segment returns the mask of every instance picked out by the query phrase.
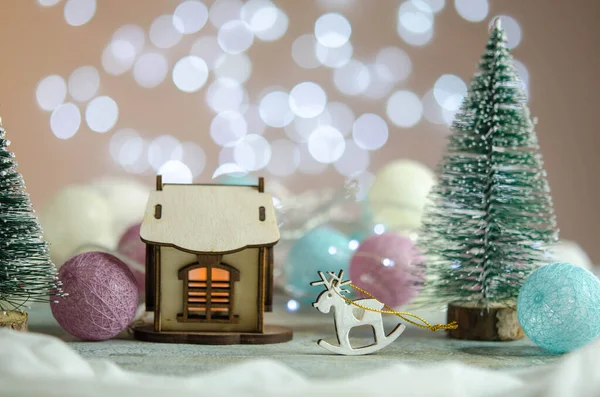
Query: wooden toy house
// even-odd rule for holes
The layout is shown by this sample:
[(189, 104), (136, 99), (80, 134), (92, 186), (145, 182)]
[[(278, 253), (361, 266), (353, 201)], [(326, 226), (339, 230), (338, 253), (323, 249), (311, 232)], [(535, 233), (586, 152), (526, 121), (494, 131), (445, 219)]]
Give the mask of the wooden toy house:
[(154, 325), (134, 328), (134, 336), (138, 339), (150, 341), (214, 344), (251, 343), (277, 343), (291, 340), (293, 334), (288, 328), (268, 326), (263, 323), (264, 311), (271, 311), (273, 290), (273, 246), (279, 241), (279, 232), (271, 195), (264, 192), (264, 179), (260, 177), (258, 186), (171, 184), (163, 184), (159, 174), (156, 190), (150, 195), (140, 232), (141, 238), (146, 244), (146, 309), (154, 313)]

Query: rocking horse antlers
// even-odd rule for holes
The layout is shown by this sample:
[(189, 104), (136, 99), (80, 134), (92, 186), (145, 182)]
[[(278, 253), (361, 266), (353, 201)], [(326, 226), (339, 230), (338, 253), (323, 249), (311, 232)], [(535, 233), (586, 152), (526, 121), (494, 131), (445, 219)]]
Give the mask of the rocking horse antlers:
[(312, 286), (325, 285), (328, 291), (332, 289), (340, 293), (349, 293), (350, 291), (341, 288), (351, 284), (351, 280), (343, 281), (344, 270), (340, 270), (338, 275), (330, 271), (326, 273), (331, 277), (327, 279), (322, 271), (318, 271), (321, 280), (312, 282), (309, 284)]

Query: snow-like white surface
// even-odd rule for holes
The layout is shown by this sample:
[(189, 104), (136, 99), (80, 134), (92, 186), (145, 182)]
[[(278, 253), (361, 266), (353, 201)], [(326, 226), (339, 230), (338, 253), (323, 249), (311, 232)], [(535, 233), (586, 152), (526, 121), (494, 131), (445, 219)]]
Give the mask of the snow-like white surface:
[[(314, 381), (273, 360), (253, 360), (217, 371), (187, 377), (159, 376), (129, 372), (106, 360), (85, 360), (60, 339), (45, 335), (32, 333), (20, 333), (6, 329), (0, 331), (0, 396), (54, 396), (59, 397), (108, 396), (112, 397), (219, 396), (332, 396), (444, 396), (448, 397), (495, 396), (600, 396), (600, 366), (596, 363), (600, 352), (600, 340), (579, 351), (566, 356), (555, 364), (517, 371), (498, 371), (482, 369), (451, 362), (433, 365), (416, 366), (401, 364), (370, 372), (367, 358), (363, 373), (348, 374), (348, 378)], [(346, 357), (340, 357), (340, 366)]]

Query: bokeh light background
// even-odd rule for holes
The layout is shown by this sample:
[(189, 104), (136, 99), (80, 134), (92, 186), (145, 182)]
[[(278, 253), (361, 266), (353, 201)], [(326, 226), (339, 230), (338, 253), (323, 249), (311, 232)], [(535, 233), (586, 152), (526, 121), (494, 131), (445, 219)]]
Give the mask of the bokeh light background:
[(532, 113), (539, 118), (538, 130), (563, 238), (579, 241), (597, 263), (600, 259), (600, 246), (595, 244), (599, 219), (596, 175), (600, 165), (596, 117), (600, 84), (594, 75), (600, 68), (600, 58), (595, 50), (599, 37), (595, 18), (600, 6), (591, 0), (574, 2), (462, 0), (160, 0), (1, 0), (0, 44), (3, 68), (0, 77), (0, 110), (35, 205), (41, 205), (57, 188), (104, 175), (128, 175), (150, 185), (158, 171), (174, 182), (209, 182), (215, 175), (244, 170), (281, 182), (293, 191), (340, 185), (348, 178), (357, 178), (366, 188), (379, 168), (395, 158), (411, 158), (433, 167), (442, 153), (449, 127), (487, 39), (487, 25), (500, 14), (523, 82), (529, 94)]

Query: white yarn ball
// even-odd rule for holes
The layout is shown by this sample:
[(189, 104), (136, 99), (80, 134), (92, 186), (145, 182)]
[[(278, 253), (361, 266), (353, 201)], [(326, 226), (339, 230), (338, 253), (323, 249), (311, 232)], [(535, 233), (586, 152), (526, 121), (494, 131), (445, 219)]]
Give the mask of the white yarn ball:
[(377, 173), (374, 181), (367, 195), (369, 205), (373, 218), (373, 222), (385, 225), (387, 230), (401, 231), (414, 230), (420, 227), (422, 215), (427, 196), (435, 182), (435, 175), (428, 167), (418, 162), (410, 160), (397, 160), (386, 165)]
[(113, 231), (113, 221), (112, 208), (104, 198), (91, 188), (84, 186), (71, 185), (64, 188), (55, 193), (46, 203), (40, 215), (40, 221), (44, 231), (44, 237), (49, 242), (51, 259), (59, 267), (65, 262), (83, 245), (96, 245), (106, 247), (111, 250), (116, 248), (118, 237)]
[(554, 262), (566, 262), (583, 268), (587, 270), (592, 270), (593, 265), (589, 257), (580, 245), (572, 241), (564, 240), (560, 240), (556, 245), (552, 247), (552, 256)]
[(113, 218), (114, 232), (118, 239), (129, 227), (142, 221), (150, 192), (149, 187), (133, 179), (128, 178), (110, 177), (104, 177), (91, 182), (90, 186), (106, 199), (111, 209)]

